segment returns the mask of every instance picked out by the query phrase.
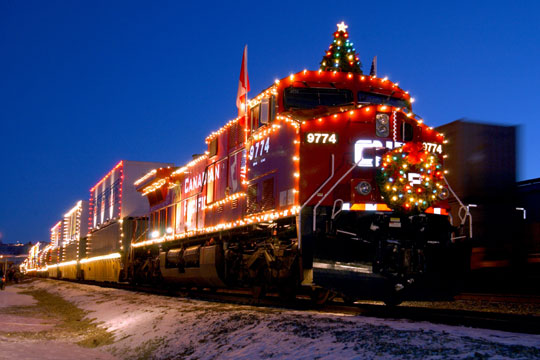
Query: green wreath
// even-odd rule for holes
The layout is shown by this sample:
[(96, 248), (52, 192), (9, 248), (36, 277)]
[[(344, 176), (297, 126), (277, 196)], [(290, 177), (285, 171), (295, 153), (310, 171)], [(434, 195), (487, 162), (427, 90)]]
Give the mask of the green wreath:
[(383, 155), (377, 177), (377, 181), (381, 194), (389, 207), (394, 210), (408, 212), (422, 212), (429, 208), (433, 202), (437, 201), (440, 194), (448, 190), (443, 186), (444, 180), (443, 181), (444, 172), (440, 163), (437, 155), (428, 152), (422, 148), (422, 144), (418, 143), (408, 143), (403, 146), (395, 149)]

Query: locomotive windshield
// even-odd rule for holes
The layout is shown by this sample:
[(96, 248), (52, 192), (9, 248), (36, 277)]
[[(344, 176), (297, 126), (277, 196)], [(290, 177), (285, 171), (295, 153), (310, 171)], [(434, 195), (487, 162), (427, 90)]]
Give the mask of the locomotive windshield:
[(358, 93), (358, 104), (376, 104), (387, 105), (401, 108), (405, 108), (410, 110), (410, 103), (406, 100), (394, 98), (386, 95), (372, 93), (360, 91)]
[(335, 106), (351, 105), (354, 103), (354, 99), (352, 91), (347, 89), (325, 88), (304, 88), (290, 87), (285, 89), (284, 94), (284, 105), (286, 110), (293, 109), (312, 109), (321, 106), (326, 106), (330, 107)]

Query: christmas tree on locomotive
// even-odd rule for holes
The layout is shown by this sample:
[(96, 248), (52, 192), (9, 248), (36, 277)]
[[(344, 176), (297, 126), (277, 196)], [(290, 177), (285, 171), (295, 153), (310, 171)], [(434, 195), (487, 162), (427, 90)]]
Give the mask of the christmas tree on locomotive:
[(393, 302), (415, 291), (415, 287), (429, 287), (428, 280), (451, 277), (448, 250), (451, 245), (451, 225), (448, 218), (448, 191), (442, 167), (444, 137), (413, 114), (410, 95), (390, 80), (372, 75), (363, 75), (359, 57), (342, 21), (318, 71), (301, 71), (280, 80), (247, 102), (248, 81), (246, 50), (244, 54), (238, 95), (240, 115), (206, 137), (207, 151), (182, 167), (153, 170), (137, 181), (137, 189), (148, 198), (151, 208), (149, 237), (132, 243), (135, 257), (154, 257), (159, 266), (159, 276), (178, 284), (214, 287), (251, 287), (259, 295), (262, 289), (275, 288), (287, 294), (306, 290), (322, 301), (330, 292), (353, 298), (368, 296)]

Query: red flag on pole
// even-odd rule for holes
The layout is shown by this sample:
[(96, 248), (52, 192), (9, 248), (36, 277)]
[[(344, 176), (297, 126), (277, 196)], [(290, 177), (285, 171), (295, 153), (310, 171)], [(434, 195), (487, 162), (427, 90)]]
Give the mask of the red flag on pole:
[(237, 97), (236, 104), (239, 110), (239, 116), (245, 115), (246, 110), (247, 94), (250, 90), (248, 74), (247, 65), (247, 46), (246, 44), (243, 54), (241, 69)]

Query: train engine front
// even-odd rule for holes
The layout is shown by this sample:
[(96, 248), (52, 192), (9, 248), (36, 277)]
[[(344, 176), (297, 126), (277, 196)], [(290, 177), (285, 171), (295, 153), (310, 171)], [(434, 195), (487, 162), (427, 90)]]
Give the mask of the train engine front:
[(369, 297), (394, 302), (429, 290), (448, 289), (448, 280), (452, 280), (455, 261), (451, 235), (453, 230), (448, 215), (448, 189), (444, 181), (443, 158), (444, 137), (413, 114), (410, 95), (388, 79), (349, 73), (321, 71), (303, 71), (279, 82), (281, 114), (299, 122), (299, 200), (300, 214), (297, 222), (299, 245), (302, 254), (303, 284), (312, 284), (344, 294), (351, 298)]

